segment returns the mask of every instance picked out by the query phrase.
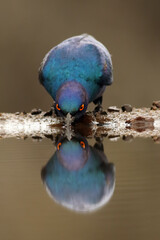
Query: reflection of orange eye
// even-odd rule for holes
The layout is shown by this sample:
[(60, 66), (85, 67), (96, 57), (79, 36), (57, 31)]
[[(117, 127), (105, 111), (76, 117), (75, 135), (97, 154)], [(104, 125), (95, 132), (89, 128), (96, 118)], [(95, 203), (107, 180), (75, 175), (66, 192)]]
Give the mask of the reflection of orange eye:
[(85, 144), (82, 140), (80, 143), (81, 147), (85, 149)]
[(84, 105), (83, 103), (79, 109), (81, 112), (84, 108)]
[(61, 145), (61, 142), (59, 142), (57, 146), (58, 151), (59, 150)]
[(58, 109), (60, 111), (61, 110), (58, 104), (56, 104), (57, 111)]

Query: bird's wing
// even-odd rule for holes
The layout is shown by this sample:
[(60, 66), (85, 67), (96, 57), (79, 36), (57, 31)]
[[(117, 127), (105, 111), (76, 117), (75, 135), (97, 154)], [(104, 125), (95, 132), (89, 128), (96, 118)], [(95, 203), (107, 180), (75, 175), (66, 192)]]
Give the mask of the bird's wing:
[(102, 74), (100, 78), (98, 80), (97, 78), (97, 83), (101, 85), (111, 85), (113, 81), (113, 68), (112, 63), (111, 56), (108, 50), (103, 44), (98, 41), (93, 37), (91, 35), (85, 34), (83, 34), (79, 36), (79, 41), (84, 42), (84, 44), (90, 44), (95, 46), (97, 50), (97, 54), (100, 58), (100, 64), (102, 67)]

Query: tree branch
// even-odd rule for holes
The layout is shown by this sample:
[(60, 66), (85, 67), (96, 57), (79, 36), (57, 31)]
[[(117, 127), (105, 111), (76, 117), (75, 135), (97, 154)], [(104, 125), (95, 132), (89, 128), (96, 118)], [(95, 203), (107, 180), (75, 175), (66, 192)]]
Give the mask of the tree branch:
[[(40, 110), (35, 109), (30, 112), (32, 113), (0, 113), (0, 138), (6, 138), (15, 137), (24, 139), (27, 137), (31, 137), (36, 139), (40, 139), (46, 137), (52, 137), (53, 138), (60, 134), (66, 135), (69, 139), (73, 134), (77, 133), (89, 138), (92, 137), (103, 137), (107, 136), (111, 140), (116, 140), (121, 137), (124, 140), (130, 140), (135, 137), (152, 137), (155, 142), (160, 142), (160, 108), (152, 104), (151, 109), (147, 108), (135, 109), (137, 108), (128, 108), (129, 104), (124, 106), (120, 109), (116, 107), (109, 107), (107, 111), (101, 111), (94, 114), (92, 112), (88, 112), (78, 121), (72, 122), (72, 124), (68, 123), (65, 119), (58, 117), (51, 111), (46, 113)], [(124, 112), (122, 111), (127, 110)]]

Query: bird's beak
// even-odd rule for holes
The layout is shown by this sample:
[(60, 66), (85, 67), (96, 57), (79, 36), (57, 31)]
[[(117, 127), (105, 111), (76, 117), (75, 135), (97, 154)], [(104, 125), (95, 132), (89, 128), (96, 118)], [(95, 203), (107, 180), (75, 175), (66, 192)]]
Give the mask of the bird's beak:
[(66, 117), (66, 125), (69, 126), (70, 126), (72, 121), (72, 117), (70, 113), (68, 113)]
[(66, 136), (68, 140), (69, 141), (70, 141), (72, 137), (71, 124), (73, 119), (72, 118), (71, 114), (69, 112), (66, 117)]
[(71, 114), (69, 113), (68, 112), (66, 118), (69, 119), (71, 119)]

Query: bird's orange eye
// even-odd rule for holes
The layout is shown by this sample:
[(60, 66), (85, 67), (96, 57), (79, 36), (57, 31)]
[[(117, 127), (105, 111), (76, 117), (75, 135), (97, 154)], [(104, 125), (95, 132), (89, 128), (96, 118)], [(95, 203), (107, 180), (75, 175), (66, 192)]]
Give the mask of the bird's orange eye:
[(81, 112), (84, 108), (84, 105), (83, 103), (79, 109)]
[(57, 102), (56, 106), (57, 110), (61, 111), (59, 110), (61, 110)]
[(85, 149), (85, 144), (82, 140), (80, 143), (81, 147)]
[(60, 141), (57, 146), (57, 150), (59, 150), (62, 143)]

